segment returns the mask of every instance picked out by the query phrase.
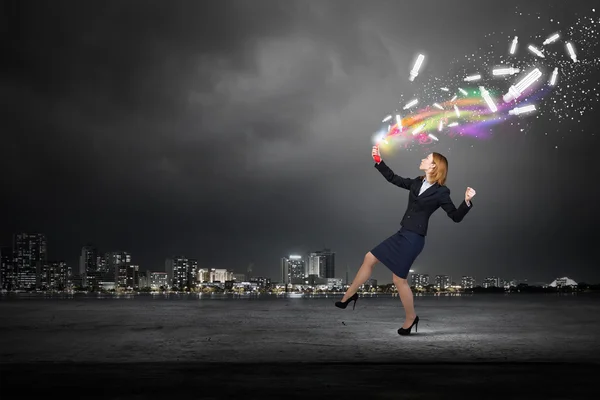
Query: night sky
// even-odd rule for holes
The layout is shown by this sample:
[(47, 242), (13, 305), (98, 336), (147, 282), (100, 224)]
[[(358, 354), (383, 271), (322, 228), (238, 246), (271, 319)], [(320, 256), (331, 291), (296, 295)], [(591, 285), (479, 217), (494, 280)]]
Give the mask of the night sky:
[[(254, 273), (280, 280), (279, 263), (281, 256), (329, 248), (336, 252), (336, 276), (344, 277), (347, 264), (352, 278), (367, 251), (396, 231), (407, 204), (408, 192), (386, 182), (376, 169), (370, 155), (373, 135), (381, 126), (382, 119), (434, 78), (465, 71), (461, 66), (488, 60), (489, 54), (506, 55), (513, 35), (520, 35), (518, 58), (532, 66), (535, 61), (524, 47), (586, 19), (586, 34), (573, 35), (580, 59), (575, 75), (559, 79), (560, 94), (537, 101), (538, 112), (486, 127), (487, 137), (442, 137), (434, 149), (449, 157), (448, 185), (456, 207), (463, 199), (467, 185), (477, 190), (472, 211), (457, 225), (440, 208), (431, 218), (424, 251), (413, 265), (416, 272), (451, 275), (455, 282), (463, 275), (550, 282), (561, 275), (585, 282), (600, 282), (597, 255), (598, 198), (597, 115), (600, 110), (596, 43), (584, 40), (598, 30), (599, 11), (586, 1), (315, 1), (119, 1), (3, 1), (0, 24), (4, 46), (0, 76), (2, 107), (0, 244), (10, 245), (13, 232), (41, 232), (47, 234), (50, 257), (76, 265), (81, 246), (91, 241), (103, 252), (127, 250), (142, 270), (163, 270), (165, 257), (181, 254), (199, 260), (199, 267), (228, 268), (241, 273), (254, 261)], [(417, 177), (420, 159), (430, 152), (423, 146), (382, 150), (384, 161), (399, 175)], [(418, 52), (427, 55), (422, 70), (413, 83), (407, 79)], [(391, 282), (391, 273), (379, 263), (373, 276), (382, 283)], [(561, 44), (554, 48), (568, 62)], [(507, 88), (517, 77), (507, 78)]]

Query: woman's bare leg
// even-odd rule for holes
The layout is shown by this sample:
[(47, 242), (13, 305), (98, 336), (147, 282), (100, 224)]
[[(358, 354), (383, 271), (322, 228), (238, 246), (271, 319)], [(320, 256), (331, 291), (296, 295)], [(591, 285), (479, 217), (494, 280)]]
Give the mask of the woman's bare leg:
[(347, 290), (342, 299), (342, 302), (344, 302), (358, 291), (358, 288), (368, 280), (372, 274), (374, 265), (379, 261), (370, 251), (365, 256), (364, 260), (351, 285)]
[(393, 275), (393, 281), (399, 293), (400, 299), (405, 311), (406, 319), (402, 327), (407, 329), (412, 324), (416, 317), (414, 306), (413, 294), (409, 285), (406, 279), (401, 278), (394, 274)]

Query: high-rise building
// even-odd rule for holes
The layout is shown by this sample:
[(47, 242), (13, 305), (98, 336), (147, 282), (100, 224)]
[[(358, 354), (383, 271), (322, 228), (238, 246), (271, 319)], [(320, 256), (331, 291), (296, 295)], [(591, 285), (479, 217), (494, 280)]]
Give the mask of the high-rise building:
[(317, 275), (321, 278), (335, 278), (335, 252), (330, 251), (332, 249), (324, 248), (325, 249), (313, 252), (308, 254), (308, 263), (307, 268), (306, 275)]
[(99, 277), (100, 279), (98, 268), (98, 250), (93, 246), (88, 244), (82, 248), (79, 260), (79, 267), (77, 273), (81, 278), (83, 285), (95, 291), (99, 286)]
[(70, 289), (72, 285), (72, 269), (63, 261), (59, 261), (55, 262), (48, 262), (47, 277), (46, 279), (47, 283), (47, 288), (51, 290), (57, 290), (61, 291), (63, 290)]
[(218, 282), (223, 283), (227, 281), (232, 281), (233, 279), (233, 271), (230, 271), (226, 269), (211, 269), (211, 282)]
[(484, 279), (482, 283), (482, 287), (487, 288), (496, 287), (500, 287), (502, 286), (499, 278), (497, 277), (488, 277)]
[(421, 288), (425, 287), (430, 284), (429, 283), (429, 275), (427, 274), (417, 274), (415, 273), (411, 275), (411, 285), (417, 288)]
[(324, 277), (325, 273), (325, 257), (316, 253), (317, 252), (313, 252), (308, 254), (308, 261), (306, 267), (305, 276), (313, 275), (319, 277)]
[(436, 275), (435, 280), (435, 285), (437, 289), (444, 290), (450, 286), (451, 281), (449, 276), (445, 275)]
[(13, 259), (13, 250), (11, 246), (0, 247), (0, 289), (13, 290), (17, 288), (17, 275), (14, 264)]
[[(132, 269), (131, 262), (131, 255), (129, 252), (119, 251), (117, 252), (110, 252), (105, 255), (106, 261), (106, 267), (108, 271), (104, 278), (112, 278), (115, 288), (121, 288), (134, 287), (129, 285), (134, 283), (137, 278), (135, 266)], [(105, 279), (107, 282), (109, 279)]]
[(45, 234), (38, 234), (20, 233), (14, 235), (13, 242), (13, 261), (17, 276), (17, 286), (22, 289), (34, 289), (39, 282), (38, 276), (42, 274), (47, 267), (47, 246)]
[(139, 288), (142, 289), (146, 289), (150, 288), (150, 279), (151, 271), (140, 271), (138, 275), (139, 277)]
[(205, 283), (216, 283), (214, 282), (224, 283), (228, 281), (234, 281), (234, 272), (226, 269), (217, 269), (213, 268), (207, 269), (202, 268), (198, 270), (198, 281)]
[(157, 290), (162, 288), (165, 289), (170, 289), (170, 286), (168, 280), (168, 274), (165, 272), (151, 272), (150, 275), (150, 288), (153, 290)]
[[(165, 271), (167, 274), (170, 287), (175, 287), (180, 290), (189, 287), (189, 283), (190, 279), (196, 279), (191, 277), (190, 264), (188, 259), (184, 256), (175, 256), (170, 258), (166, 259), (165, 264)], [(195, 268), (197, 268), (197, 260), (195, 263)], [(193, 274), (196, 274), (195, 270)]]
[(120, 280), (120, 286), (130, 290), (139, 288), (139, 265), (133, 265), (131, 264), (127, 266), (126, 271), (124, 278)]
[(468, 276), (462, 276), (461, 281), (461, 287), (464, 289), (474, 288), (475, 286), (475, 281), (474, 277)]
[(305, 263), (301, 255), (291, 255), (288, 257), (283, 257), (281, 260), (281, 280), (283, 284), (301, 284), (304, 282), (305, 274)]
[(284, 285), (288, 285), (290, 283), (289, 268), (289, 261), (286, 257), (282, 257), (280, 261), (280, 283)]
[(110, 253), (106, 254), (98, 255), (96, 264), (97, 270), (98, 282), (106, 281), (114, 281), (113, 275), (110, 271), (108, 263), (108, 259), (110, 258)]
[(206, 283), (210, 282), (210, 269), (203, 268), (199, 268), (197, 272), (197, 282), (202, 283)]
[(188, 267), (187, 282), (186, 284), (188, 288), (195, 288), (198, 280), (197, 278), (198, 274), (197, 275), (198, 269), (198, 263), (197, 259), (189, 259), (188, 262)]

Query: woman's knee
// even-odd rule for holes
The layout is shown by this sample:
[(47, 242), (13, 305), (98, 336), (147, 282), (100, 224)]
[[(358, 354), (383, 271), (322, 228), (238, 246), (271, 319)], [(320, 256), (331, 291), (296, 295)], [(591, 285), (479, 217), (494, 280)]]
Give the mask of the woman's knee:
[(408, 284), (407, 279), (402, 278), (394, 274), (393, 275), (393, 283), (397, 285), (406, 285)]
[(370, 252), (368, 252), (365, 256), (364, 261), (363, 263), (367, 265), (374, 266), (379, 260)]

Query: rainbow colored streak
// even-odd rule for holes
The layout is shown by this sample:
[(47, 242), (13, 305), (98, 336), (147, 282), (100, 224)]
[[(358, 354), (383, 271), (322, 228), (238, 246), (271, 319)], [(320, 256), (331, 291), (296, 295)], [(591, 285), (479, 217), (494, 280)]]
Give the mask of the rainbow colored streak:
[[(441, 141), (444, 136), (452, 138), (461, 135), (484, 139), (491, 136), (491, 126), (516, 117), (507, 113), (510, 109), (530, 103), (546, 95), (550, 90), (531, 91), (520, 98), (518, 102), (512, 102), (508, 104), (503, 102), (501, 93), (488, 89), (497, 108), (496, 112), (491, 111), (484, 99), (480, 95), (479, 88), (468, 88), (468, 96), (458, 98), (454, 101), (438, 102), (445, 110), (441, 110), (431, 105), (419, 110), (414, 114), (401, 119), (402, 130), (400, 130), (398, 124), (392, 124), (380, 141), (387, 144), (388, 140), (403, 147), (408, 147), (415, 144), (422, 145), (433, 144), (437, 142), (430, 134)], [(423, 127), (416, 135), (412, 133), (423, 124)], [(454, 105), (458, 106), (459, 116), (455, 113)], [(450, 123), (458, 123), (458, 126), (448, 127)], [(443, 125), (442, 130), (438, 129), (441, 120)]]

